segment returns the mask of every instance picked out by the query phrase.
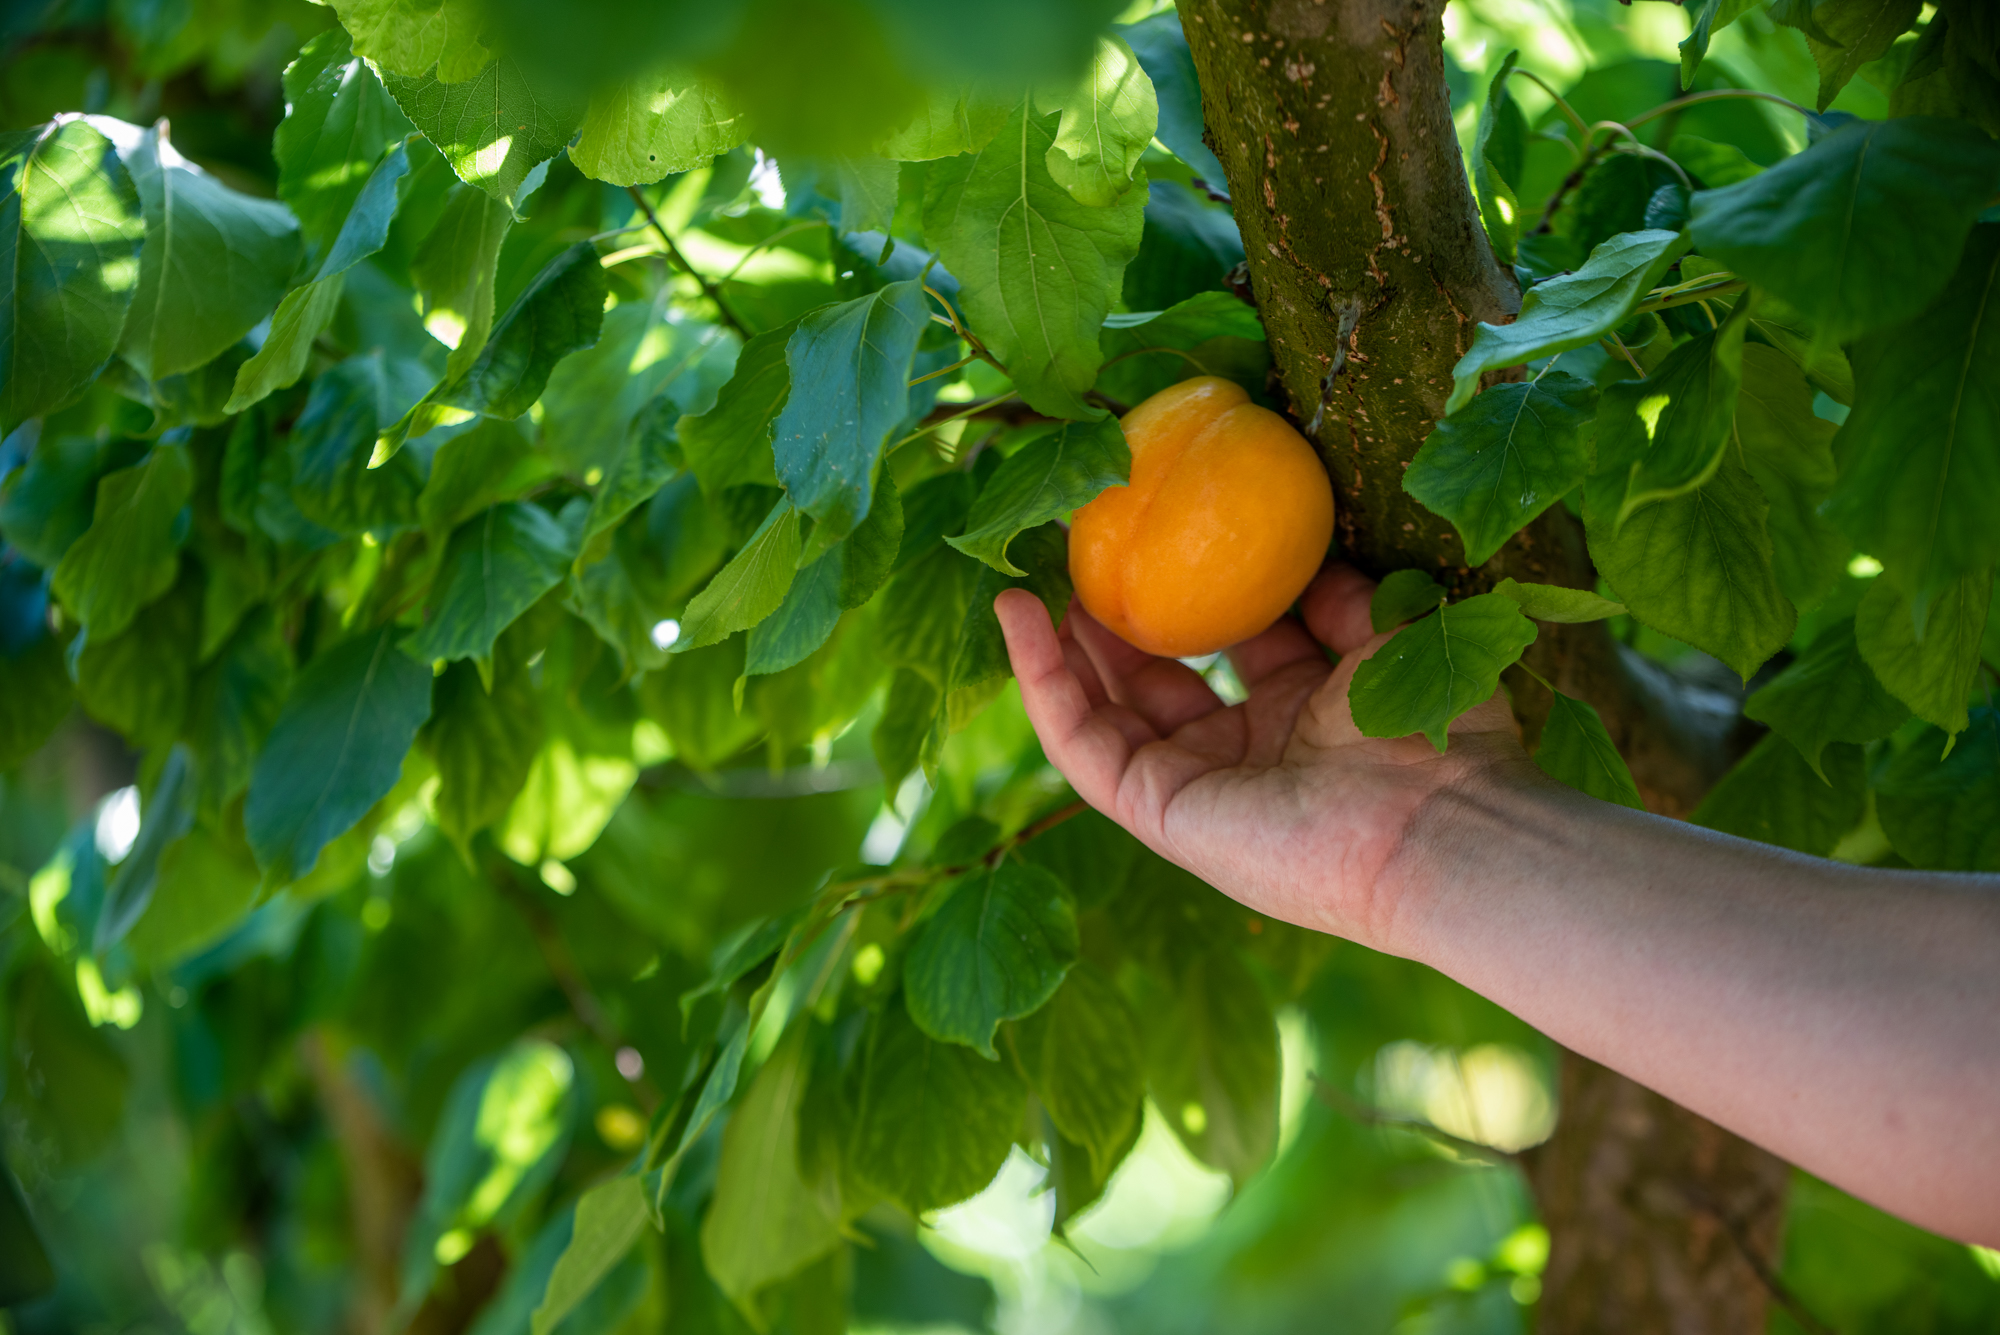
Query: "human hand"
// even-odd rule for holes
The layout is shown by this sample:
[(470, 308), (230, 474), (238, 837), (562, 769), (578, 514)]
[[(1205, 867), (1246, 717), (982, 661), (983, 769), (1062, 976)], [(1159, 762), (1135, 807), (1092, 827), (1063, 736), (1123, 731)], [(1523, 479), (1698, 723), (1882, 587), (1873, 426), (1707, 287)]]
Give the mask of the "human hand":
[[(1250, 697), (1226, 707), (1194, 669), (1127, 645), (1074, 602), (1058, 633), (1037, 597), (1017, 589), (995, 602), (1026, 709), (1046, 754), (1082, 797), (1162, 855), (1259, 912), (1395, 953), (1410, 954), (1410, 931), (1429, 905), (1412, 832), (1425, 803), (1446, 789), (1471, 790), (1528, 766), (1510, 711), (1497, 696), (1451, 723), (1449, 750), (1440, 756), (1425, 738), (1367, 739), (1352, 722), (1347, 693), (1356, 666), (1391, 637), (1372, 633), (1368, 611), (1374, 583), (1348, 566), (1324, 569), (1302, 597), (1303, 622), (1288, 616), (1228, 654)], [(1341, 656), (1330, 665), (1321, 644)]]

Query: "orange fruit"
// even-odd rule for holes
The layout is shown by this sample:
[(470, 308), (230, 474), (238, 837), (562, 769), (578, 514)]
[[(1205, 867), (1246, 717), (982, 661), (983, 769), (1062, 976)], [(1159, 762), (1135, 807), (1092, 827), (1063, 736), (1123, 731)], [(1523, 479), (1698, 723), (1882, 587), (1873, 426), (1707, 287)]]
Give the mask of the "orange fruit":
[(1321, 565), (1331, 540), (1335, 509), (1328, 475), (1309, 443), (1278, 414), (1251, 403), (1241, 386), (1219, 377), (1197, 377), (1163, 390), (1132, 409), (1121, 421), (1132, 455), (1130, 485), (1108, 489), (1073, 514), (1069, 545), (1070, 571), (1077, 595), (1091, 615), (1128, 642), (1154, 655), (1188, 658), (1218, 651), (1267, 629), (1296, 600)]

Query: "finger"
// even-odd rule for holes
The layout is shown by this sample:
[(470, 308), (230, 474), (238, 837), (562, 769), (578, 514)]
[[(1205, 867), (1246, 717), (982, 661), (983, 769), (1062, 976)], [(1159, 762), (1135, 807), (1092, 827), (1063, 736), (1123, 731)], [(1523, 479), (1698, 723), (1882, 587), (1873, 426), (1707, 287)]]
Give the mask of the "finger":
[(1223, 704), (1197, 671), (1174, 659), (1153, 656), (1127, 643), (1086, 613), (1073, 612), (1074, 634), (1090, 655), (1112, 700), (1132, 709), (1163, 737), (1192, 721), (1221, 708)]
[(1074, 637), (1075, 613), (1081, 611), (1081, 604), (1073, 601), (1057, 632), (1067, 665), (1077, 677), (1093, 707), (1100, 708), (1111, 702), (1095, 666), (1085, 649)]
[(1297, 619), (1287, 615), (1259, 634), (1231, 648), (1228, 655), (1240, 681), (1246, 686), (1253, 689), (1276, 672), (1299, 662), (1315, 662), (1322, 668), (1329, 667), (1323, 651)]
[(1111, 810), (1133, 751), (1131, 735), (1103, 711), (1093, 709), (1080, 681), (1069, 667), (1046, 610), (1035, 596), (1023, 590), (1008, 590), (996, 598), (995, 611), (1001, 625), (1025, 709), (1048, 758), (1086, 801), (1101, 810)]
[(1302, 597), (1302, 608), (1306, 625), (1316, 639), (1343, 657), (1366, 645), (1375, 633), (1369, 618), (1369, 604), (1376, 584), (1353, 567), (1334, 563), (1318, 575)]

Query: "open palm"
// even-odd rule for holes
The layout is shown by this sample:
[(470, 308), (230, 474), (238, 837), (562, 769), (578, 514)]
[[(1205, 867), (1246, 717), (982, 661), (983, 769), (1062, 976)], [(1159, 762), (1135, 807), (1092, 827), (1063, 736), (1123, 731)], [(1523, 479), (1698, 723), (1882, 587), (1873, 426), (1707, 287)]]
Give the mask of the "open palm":
[(1260, 912), (1393, 951), (1397, 920), (1414, 907), (1395, 893), (1398, 858), (1421, 855), (1406, 844), (1416, 813), (1432, 795), (1524, 758), (1507, 708), (1490, 700), (1453, 723), (1451, 749), (1440, 756), (1422, 736), (1387, 740), (1362, 737), (1348, 710), (1348, 687), (1356, 666), (1390, 637), (1372, 633), (1367, 610), (1374, 584), (1347, 566), (1323, 570), (1300, 601), (1303, 620), (1288, 617), (1228, 652), (1249, 699), (1225, 706), (1197, 671), (1176, 660), (1154, 657), (1120, 640), (1075, 603), (1057, 632), (1037, 598), (1021, 590), (1002, 594), (996, 605), (1026, 709), (1047, 755), (1083, 798), (1158, 852)]

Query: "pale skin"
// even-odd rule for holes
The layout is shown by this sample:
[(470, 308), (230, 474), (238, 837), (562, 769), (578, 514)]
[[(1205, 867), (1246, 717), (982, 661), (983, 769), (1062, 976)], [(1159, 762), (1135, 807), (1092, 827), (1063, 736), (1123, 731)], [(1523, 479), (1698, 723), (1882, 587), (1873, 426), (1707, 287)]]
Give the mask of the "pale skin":
[(1126, 645), (1074, 604), (1059, 633), (1034, 595), (1010, 590), (996, 604), (1026, 709), (1047, 755), (1083, 798), (1155, 850), (1256, 911), (1430, 965), (1519, 1015), (1565, 1046), (1613, 1068), (1857, 1196), (1943, 1235), (2000, 1247), (2000, 878), (1860, 868), (1790, 853), (1593, 799), (1544, 777), (1524, 751), (1509, 709), (1496, 697), (1457, 719), (1442, 756), (1423, 738), (1367, 739), (1353, 725), (1346, 694), (1355, 666), (1389, 639), (1369, 627), (1370, 582), (1349, 567), (1324, 570), (1301, 599), (1303, 620), (1288, 618), (1229, 652), (1249, 700), (1226, 708), (1194, 670)]

